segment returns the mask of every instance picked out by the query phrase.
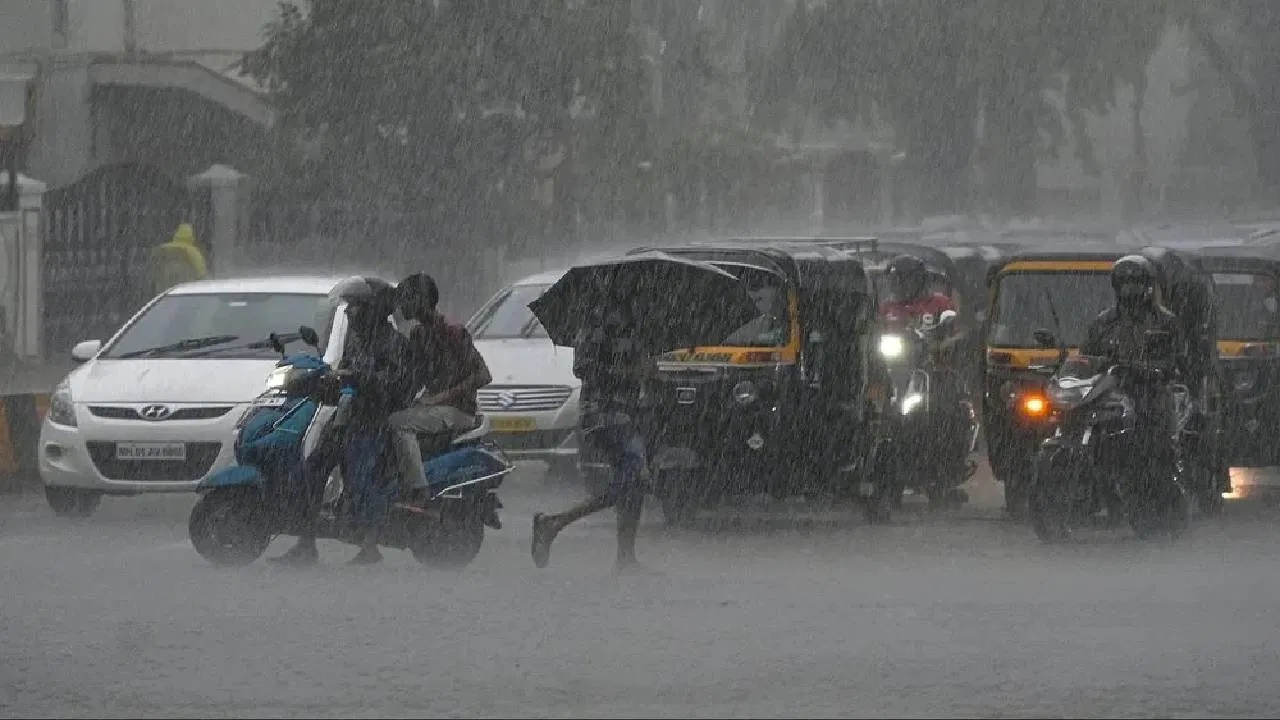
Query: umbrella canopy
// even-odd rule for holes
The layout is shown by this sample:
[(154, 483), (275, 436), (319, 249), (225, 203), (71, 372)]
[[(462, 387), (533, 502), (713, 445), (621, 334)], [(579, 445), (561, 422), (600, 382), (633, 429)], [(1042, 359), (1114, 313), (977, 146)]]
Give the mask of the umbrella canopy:
[(575, 266), (529, 305), (556, 345), (572, 347), (580, 333), (597, 318), (615, 311), (635, 319), (634, 340), (644, 352), (654, 354), (700, 345), (715, 344), (758, 315), (760, 311), (744, 285), (733, 275), (709, 263), (682, 258), (658, 251), (646, 252)]

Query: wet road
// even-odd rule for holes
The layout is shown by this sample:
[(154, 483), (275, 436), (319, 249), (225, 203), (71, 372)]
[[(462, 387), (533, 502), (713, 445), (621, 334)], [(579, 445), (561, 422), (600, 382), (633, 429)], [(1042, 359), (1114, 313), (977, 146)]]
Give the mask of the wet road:
[(557, 543), (550, 568), (537, 572), (528, 557), (529, 517), (535, 506), (557, 505), (573, 496), (542, 483), (539, 471), (519, 471), (507, 490), (506, 530), (491, 534), (479, 559), (464, 573), (423, 571), (405, 553), (391, 551), (382, 567), (348, 568), (351, 547), (321, 544), (326, 564), (312, 570), (279, 570), (261, 563), (232, 572), (210, 568), (191, 551), (184, 529), (191, 498), (108, 500), (89, 522), (54, 520), (36, 498), (0, 498), (0, 594), (5, 622), (0, 634), (0, 713), (6, 716), (256, 716), (260, 717), (543, 716), (823, 716), (1275, 716), (1280, 702), (1280, 547), (1270, 510), (1246, 501), (1233, 504), (1224, 520), (1202, 521), (1184, 541), (1139, 543), (1125, 533), (1097, 535), (1070, 547), (1043, 548), (1028, 531), (996, 520), (994, 487), (980, 486), (970, 507), (942, 515), (911, 513), (885, 528), (831, 515), (783, 516), (746, 512), (742, 523), (712, 522), (704, 532), (664, 530), (654, 519), (643, 531), (641, 552), (664, 576), (613, 577), (612, 516), (604, 514), (568, 531)]

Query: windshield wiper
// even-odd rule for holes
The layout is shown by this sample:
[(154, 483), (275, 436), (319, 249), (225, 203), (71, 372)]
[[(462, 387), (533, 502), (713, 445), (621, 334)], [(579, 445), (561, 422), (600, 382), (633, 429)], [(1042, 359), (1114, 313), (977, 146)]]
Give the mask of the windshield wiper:
[(186, 339), (169, 344), (141, 350), (133, 351), (114, 356), (118, 358), (132, 358), (146, 356), (156, 356), (179, 351), (194, 350), (227, 343), (238, 339), (238, 335), (217, 335), (206, 337)]
[[(188, 357), (198, 357), (221, 352), (239, 350), (271, 349), (272, 345), (270, 338), (247, 343), (214, 347), (187, 354)], [(302, 340), (300, 333), (289, 333), (277, 334), (276, 337), (284, 346)]]

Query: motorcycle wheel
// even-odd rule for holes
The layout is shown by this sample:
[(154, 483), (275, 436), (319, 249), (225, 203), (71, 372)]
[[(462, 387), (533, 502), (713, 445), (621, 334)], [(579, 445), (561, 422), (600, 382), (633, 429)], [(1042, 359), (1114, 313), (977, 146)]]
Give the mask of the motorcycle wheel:
[(1027, 496), (1029, 516), (1033, 530), (1040, 541), (1046, 544), (1055, 544), (1068, 541), (1072, 534), (1072, 506), (1069, 492), (1071, 483), (1070, 468), (1065, 466), (1070, 460), (1068, 453), (1059, 449), (1043, 450), (1036, 459), (1035, 472)]
[(484, 536), (484, 522), (478, 507), (472, 503), (451, 503), (443, 508), (438, 518), (426, 514), (416, 520), (410, 550), (414, 558), (423, 566), (440, 569), (460, 569), (470, 564), (478, 554), (483, 544)]
[(256, 492), (241, 490), (219, 490), (207, 494), (196, 503), (189, 518), (189, 535), (195, 550), (203, 558), (216, 566), (235, 567), (247, 565), (258, 559), (270, 544), (271, 537), (265, 513), (261, 512), (260, 499)]

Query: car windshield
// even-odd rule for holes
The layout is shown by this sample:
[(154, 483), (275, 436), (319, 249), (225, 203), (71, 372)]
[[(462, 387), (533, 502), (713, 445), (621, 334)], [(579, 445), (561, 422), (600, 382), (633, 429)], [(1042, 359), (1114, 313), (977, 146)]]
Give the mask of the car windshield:
[[(1053, 330), (1068, 347), (1079, 347), (1084, 340), (1089, 327), (1099, 314), (1112, 304), (1113, 296), (1109, 272), (1010, 272), (1001, 277), (988, 340), (990, 345), (1013, 348), (1039, 348), (1033, 333), (1038, 329)], [(1053, 311), (1055, 310), (1061, 327), (1054, 328)]]
[(781, 347), (787, 343), (790, 317), (786, 286), (782, 278), (771, 272), (740, 265), (716, 264), (738, 277), (747, 285), (749, 294), (755, 301), (760, 314), (737, 329), (725, 338), (720, 344), (735, 347)]
[(1218, 336), (1225, 340), (1261, 340), (1274, 338), (1280, 330), (1276, 286), (1273, 276), (1263, 274), (1235, 274), (1215, 273), (1213, 277), (1218, 308)]
[(307, 325), (316, 329), (322, 344), (326, 341), (332, 324), (334, 306), (326, 294), (209, 293), (205, 294), (171, 294), (160, 299), (131, 324), (102, 356), (106, 358), (153, 357), (271, 358), (279, 356), (265, 341), (272, 332), (282, 335), (296, 332), (300, 326)]
[(514, 285), (501, 291), (498, 298), (490, 303), (472, 323), (470, 331), (474, 339), (495, 339), (548, 338), (547, 332), (528, 307), (528, 304), (540, 296), (551, 285), (547, 284)]

